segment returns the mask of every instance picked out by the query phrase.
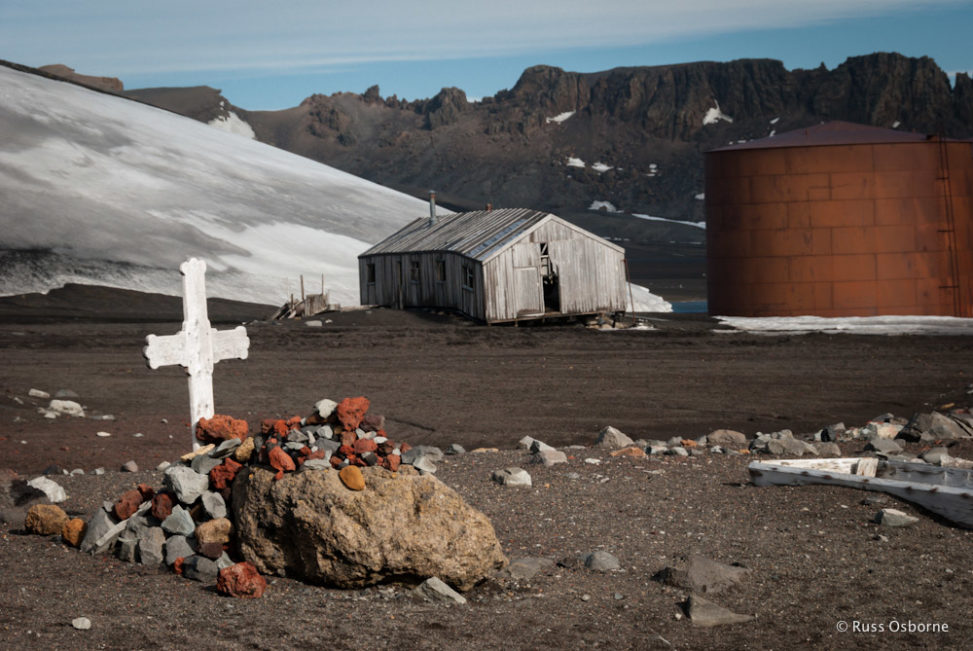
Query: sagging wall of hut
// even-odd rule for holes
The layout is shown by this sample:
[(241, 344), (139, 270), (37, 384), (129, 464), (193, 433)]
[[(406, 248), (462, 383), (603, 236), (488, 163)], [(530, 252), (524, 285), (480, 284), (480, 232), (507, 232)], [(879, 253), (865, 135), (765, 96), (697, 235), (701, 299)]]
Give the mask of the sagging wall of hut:
[[(542, 316), (546, 313), (577, 314), (624, 311), (627, 304), (623, 251), (591, 237), (563, 221), (551, 219), (540, 223), (519, 239), (483, 262), (486, 320), (492, 322)], [(545, 256), (557, 277), (558, 291), (557, 307), (545, 303), (543, 280), (545, 270)]]
[[(460, 255), (441, 252), (425, 252), (421, 253), (381, 254), (359, 258), (359, 274), (360, 300), (363, 305), (380, 305), (400, 308), (423, 307), (453, 309), (480, 320), (485, 318), (482, 284), (483, 272), (479, 262)], [(472, 284), (467, 284), (468, 275), (472, 275)]]
[(860, 316), (891, 314), (973, 316), (973, 145), (968, 142), (930, 141), (877, 144), (857, 144), (715, 151), (706, 154), (706, 182), (708, 297), (710, 314), (754, 316), (781, 315)]

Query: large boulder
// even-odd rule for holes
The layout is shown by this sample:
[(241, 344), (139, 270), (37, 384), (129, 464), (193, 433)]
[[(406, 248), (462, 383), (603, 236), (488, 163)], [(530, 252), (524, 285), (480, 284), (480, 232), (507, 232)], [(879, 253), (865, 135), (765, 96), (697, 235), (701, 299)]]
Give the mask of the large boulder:
[(363, 491), (348, 490), (334, 470), (315, 470), (287, 474), (275, 482), (273, 473), (257, 467), (240, 472), (234, 481), (232, 501), (237, 538), (242, 556), (262, 573), (284, 575), (314, 583), (350, 588), (376, 584), (388, 578), (415, 580), (435, 576), (464, 591), (507, 562), (488, 517), (465, 503), (459, 495), (432, 475), (420, 475), (410, 469), (393, 473), (378, 466), (361, 468), (365, 486)]

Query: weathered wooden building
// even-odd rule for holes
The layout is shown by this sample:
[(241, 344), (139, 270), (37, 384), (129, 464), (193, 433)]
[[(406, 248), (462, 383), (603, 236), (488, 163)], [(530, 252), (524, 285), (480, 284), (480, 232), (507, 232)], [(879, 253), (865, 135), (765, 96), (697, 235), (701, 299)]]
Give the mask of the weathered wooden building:
[(554, 316), (570, 316), (624, 311), (628, 301), (623, 249), (552, 214), (526, 209), (498, 209), (418, 218), (359, 256), (360, 303), (398, 307), (434, 307), (454, 310), (490, 324)]

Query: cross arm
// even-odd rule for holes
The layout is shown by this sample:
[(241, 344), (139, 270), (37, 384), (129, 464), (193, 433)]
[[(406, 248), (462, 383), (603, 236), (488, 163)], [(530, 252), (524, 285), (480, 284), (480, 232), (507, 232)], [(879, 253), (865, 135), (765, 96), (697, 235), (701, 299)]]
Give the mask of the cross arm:
[(150, 368), (156, 369), (161, 366), (176, 365), (186, 366), (188, 362), (184, 334), (181, 332), (174, 335), (160, 336), (150, 334), (146, 338), (146, 345), (143, 349), (143, 354)]

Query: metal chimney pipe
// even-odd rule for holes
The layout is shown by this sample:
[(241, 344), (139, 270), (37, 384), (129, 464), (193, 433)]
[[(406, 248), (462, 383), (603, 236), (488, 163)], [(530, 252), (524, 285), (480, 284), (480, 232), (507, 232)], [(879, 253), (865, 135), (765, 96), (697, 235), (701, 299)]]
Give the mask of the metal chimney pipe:
[(435, 225), (437, 220), (436, 211), (436, 204), (435, 200), (436, 196), (436, 192), (434, 190), (430, 190), (429, 194), (430, 196), (429, 200), (430, 206), (430, 225)]

